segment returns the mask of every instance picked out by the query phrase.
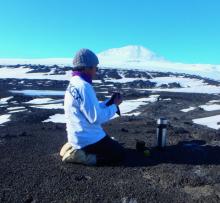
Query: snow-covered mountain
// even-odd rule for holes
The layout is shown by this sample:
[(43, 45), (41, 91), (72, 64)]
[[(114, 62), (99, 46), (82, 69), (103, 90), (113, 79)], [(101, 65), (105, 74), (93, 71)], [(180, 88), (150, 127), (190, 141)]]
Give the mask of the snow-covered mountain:
[(155, 53), (148, 49), (142, 46), (133, 46), (129, 45), (131, 46), (127, 46), (120, 48), (116, 48), (110, 49), (100, 53), (98, 55), (100, 59), (103, 63), (110, 62), (110, 63), (115, 61), (116, 62), (128, 62), (126, 63), (134, 62), (153, 61), (161, 61), (162, 59), (163, 58), (159, 58)]
[[(166, 72), (183, 73), (197, 75), (204, 77), (212, 78), (213, 79), (220, 80), (220, 65), (204, 64), (187, 64), (169, 61), (160, 56), (159, 56), (150, 50), (142, 46), (134, 46), (130, 45), (125, 47), (110, 49), (97, 54), (99, 58), (100, 62), (100, 67), (105, 67), (125, 69), (138, 69), (152, 71)], [(28, 64), (56, 65), (65, 66), (71, 66), (72, 62), (72, 58), (58, 58), (36, 59), (6, 59), (0, 58), (0, 65), (5, 65)]]
[(220, 65), (204, 64), (188, 64), (173, 62), (166, 60), (162, 57), (158, 56), (153, 52), (147, 49), (142, 46), (124, 46), (126, 47), (110, 49), (99, 54), (98, 54), (100, 61), (100, 66), (106, 67), (125, 68), (123, 69), (129, 68), (133, 68), (152, 71), (169, 72), (183, 73), (199, 75), (203, 77), (207, 77), (215, 79), (220, 80)]

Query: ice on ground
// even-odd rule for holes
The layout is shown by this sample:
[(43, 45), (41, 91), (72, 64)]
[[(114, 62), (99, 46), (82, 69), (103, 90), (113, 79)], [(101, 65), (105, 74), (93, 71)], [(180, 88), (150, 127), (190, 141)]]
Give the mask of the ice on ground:
[(110, 92), (106, 91), (97, 91), (96, 93), (104, 94), (108, 94)]
[(106, 82), (120, 83), (124, 83), (131, 82), (139, 80), (147, 81), (149, 79), (145, 78), (126, 78), (124, 77), (120, 79), (106, 78), (105, 81)]
[(203, 118), (193, 119), (193, 122), (197, 124), (206, 126), (210, 128), (217, 129), (215, 130), (220, 129), (220, 115), (216, 115), (216, 116), (205, 117)]
[(162, 100), (166, 101), (171, 101), (173, 99), (169, 98), (167, 98)]
[(29, 96), (64, 96), (65, 92), (66, 91), (62, 91), (46, 90), (10, 90), (8, 91), (14, 93), (19, 94), (23, 94)]
[(203, 80), (198, 79), (184, 78), (180, 76), (179, 77), (175, 76), (170, 76), (172, 77), (157, 77), (149, 80), (152, 82), (156, 82), (157, 83), (157, 87), (162, 85), (163, 84), (175, 83), (179, 83), (181, 86), (182, 87), (196, 87), (206, 84)]
[(218, 104), (208, 104), (206, 105), (200, 105), (199, 107), (205, 110), (206, 111), (211, 111), (220, 110), (220, 105)]
[(92, 80), (93, 83), (97, 83), (101, 84), (103, 82), (100, 80)]
[(220, 100), (211, 100), (207, 103), (219, 103), (220, 101)]
[(64, 74), (66, 75), (50, 75), (47, 73), (28, 73), (28, 72), (33, 70), (33, 69), (21, 66), (17, 68), (16, 69), (11, 67), (6, 67), (0, 68), (0, 78), (8, 78), (25, 79), (42, 79), (59, 80), (70, 80), (72, 71), (68, 71)]
[(6, 114), (4, 115), (0, 115), (0, 125), (1, 125), (9, 121), (10, 121), (10, 114)]
[(25, 109), (25, 107), (21, 107), (23, 106), (19, 107), (10, 107), (6, 109), (10, 111), (12, 110), (16, 110)]
[[(208, 84), (203, 81), (205, 80), (186, 78), (173, 76), (171, 77), (157, 77), (149, 80), (152, 82), (156, 82), (157, 83), (157, 88), (152, 88), (138, 89), (141, 90), (160, 91), (175, 92), (197, 93), (219, 94), (220, 92), (220, 86), (208, 85)], [(162, 85), (163, 84), (173, 83), (175, 82), (180, 84), (182, 88), (158, 88), (158, 86)]]
[(113, 87), (115, 85), (111, 84), (108, 84), (104, 85), (99, 85), (99, 87), (103, 87), (101, 86), (107, 87), (105, 86)]
[(196, 93), (213, 94), (220, 94), (220, 86), (208, 85), (204, 84), (200, 86), (194, 86), (182, 88), (151, 88), (153, 89), (148, 88), (144, 88), (142, 89), (138, 88), (134, 88), (134, 89), (139, 90), (146, 90), (154, 92), (174, 92), (191, 93)]
[[(127, 100), (123, 101), (120, 105), (120, 110), (122, 115), (138, 115), (141, 113), (139, 112), (131, 112), (139, 108), (140, 106), (145, 105), (148, 103), (156, 102), (158, 98), (161, 95), (150, 95), (149, 97), (145, 98), (136, 99), (132, 100)], [(118, 115), (116, 115), (112, 118), (118, 117)]]
[(14, 97), (12, 96), (4, 98), (0, 98), (0, 105), (3, 104), (8, 104), (8, 100), (12, 99)]
[(24, 103), (31, 104), (40, 104), (47, 103), (51, 101), (53, 101), (53, 99), (49, 98), (36, 98), (34, 99)]
[(65, 115), (63, 114), (57, 114), (50, 116), (48, 119), (43, 121), (43, 122), (47, 122), (62, 123), (66, 123)]
[(24, 103), (29, 104), (33, 105), (31, 107), (35, 108), (50, 109), (63, 109), (63, 99), (56, 100), (49, 98), (36, 98), (32, 100)]
[[(129, 113), (135, 110), (142, 105), (146, 105), (148, 103), (157, 101), (157, 97), (158, 99), (159, 95), (152, 95), (146, 98), (142, 98), (134, 100), (130, 100), (122, 101), (124, 102), (120, 105), (120, 109), (122, 116), (125, 115), (138, 115), (141, 113), (139, 112)], [(56, 114), (52, 116), (51, 116), (46, 120), (42, 121), (45, 122), (64, 123), (66, 122), (64, 114)], [(115, 115), (115, 116), (110, 119), (113, 119), (119, 116), (117, 115)]]
[(23, 109), (19, 110), (15, 110), (9, 111), (10, 115), (12, 113), (23, 112), (28, 110), (26, 109)]
[(183, 112), (188, 112), (196, 109), (196, 107), (190, 107), (185, 109), (179, 110)]
[(40, 105), (30, 106), (33, 108), (50, 109), (63, 109), (64, 107), (62, 103), (58, 103), (56, 104), (52, 104)]

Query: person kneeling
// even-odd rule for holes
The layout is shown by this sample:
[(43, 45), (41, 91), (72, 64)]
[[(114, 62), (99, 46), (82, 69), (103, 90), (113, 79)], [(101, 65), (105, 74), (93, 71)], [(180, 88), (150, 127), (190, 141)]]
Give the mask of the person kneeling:
[[(111, 164), (116, 163), (123, 160), (124, 156), (124, 148), (116, 141), (112, 139), (106, 134), (101, 125), (102, 124), (110, 120), (119, 110), (118, 106), (123, 102), (120, 94), (113, 95), (111, 99), (108, 99), (102, 102), (98, 101), (96, 94), (92, 85), (92, 80), (96, 74), (97, 66), (99, 63), (97, 56), (93, 52), (88, 49), (81, 49), (76, 54), (73, 60), (73, 70), (72, 77), (65, 93), (64, 102), (64, 107), (66, 122), (66, 127), (68, 142), (61, 148), (60, 154), (63, 162), (67, 162), (78, 163), (88, 165)], [(111, 105), (109, 105), (109, 100), (112, 100)]]

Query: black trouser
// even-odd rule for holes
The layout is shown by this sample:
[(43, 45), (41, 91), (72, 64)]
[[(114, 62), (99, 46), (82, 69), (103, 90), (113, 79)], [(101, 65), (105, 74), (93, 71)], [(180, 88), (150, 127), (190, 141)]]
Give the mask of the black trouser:
[(112, 139), (107, 135), (106, 136), (96, 143), (89, 145), (83, 148), (83, 150), (87, 153), (96, 154), (97, 156), (97, 164), (99, 165), (106, 164), (110, 164), (119, 162), (123, 160), (125, 155), (124, 148), (116, 141)]

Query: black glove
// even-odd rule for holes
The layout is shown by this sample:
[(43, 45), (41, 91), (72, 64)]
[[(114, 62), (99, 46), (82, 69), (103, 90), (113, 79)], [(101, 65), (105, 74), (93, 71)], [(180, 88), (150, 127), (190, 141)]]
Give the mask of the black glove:
[[(116, 97), (120, 97), (120, 93), (114, 93), (111, 98), (106, 104), (106, 106), (110, 106), (110, 105), (114, 104), (114, 100)], [(117, 112), (116, 112), (120, 117), (121, 115), (120, 110), (118, 105), (117, 107)]]

